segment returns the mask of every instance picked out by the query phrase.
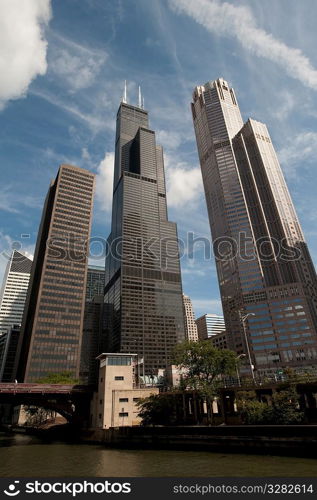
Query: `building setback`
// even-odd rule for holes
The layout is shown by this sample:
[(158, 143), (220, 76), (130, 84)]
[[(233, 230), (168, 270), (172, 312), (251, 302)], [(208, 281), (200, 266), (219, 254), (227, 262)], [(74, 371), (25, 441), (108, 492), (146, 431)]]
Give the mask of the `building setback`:
[(144, 374), (148, 375), (169, 364), (172, 350), (177, 343), (185, 340), (181, 279), (176, 224), (168, 221), (167, 213), (165, 179), (162, 148), (156, 144), (155, 132), (149, 128), (147, 110), (121, 102), (117, 116), (114, 180), (113, 191), (112, 226), (108, 242), (110, 251), (106, 260), (105, 313), (109, 339), (108, 352), (137, 352), (140, 361), (144, 360)]
[(184, 317), (185, 319), (185, 333), (187, 340), (192, 341), (198, 341), (198, 335), (197, 326), (195, 320), (195, 315), (190, 297), (183, 294)]
[(225, 324), (223, 316), (218, 315), (214, 314), (206, 314), (196, 319), (196, 322), (198, 333), (199, 340), (204, 340), (216, 335), (225, 331)]
[[(235, 94), (226, 81), (221, 78), (194, 88), (192, 110), (195, 131), (202, 172), (210, 225), (214, 246), (219, 284), (226, 326), (228, 347), (239, 353), (247, 353), (247, 342), (251, 351), (252, 363), (258, 371), (273, 372), (282, 367), (290, 367), (300, 370), (316, 366), (317, 352), (317, 283), (315, 270), (270, 137), (266, 125), (251, 119), (243, 124)], [(242, 320), (247, 329), (244, 337)]]
[(33, 382), (49, 373), (70, 372), (74, 376), (79, 378), (80, 358), (87, 273), (87, 253), (91, 224), (94, 183), (94, 174), (83, 169), (69, 165), (61, 165), (56, 178), (51, 184), (46, 199), (39, 230), (25, 311), (23, 318), (19, 347), (20, 358), (17, 372), (19, 381)]
[(13, 325), (21, 325), (27, 293), (29, 282), (32, 263), (32, 260), (22, 253), (14, 249), (7, 264), (7, 265), (0, 294), (0, 336), (10, 331)]

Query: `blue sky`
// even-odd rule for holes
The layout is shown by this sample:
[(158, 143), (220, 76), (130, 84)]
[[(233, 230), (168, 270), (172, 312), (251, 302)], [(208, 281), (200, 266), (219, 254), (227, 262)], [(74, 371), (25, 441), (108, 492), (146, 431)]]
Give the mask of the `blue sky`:
[[(250, 116), (266, 123), (279, 156), (313, 259), (317, 262), (317, 203), (316, 199), (317, 107), (316, 2), (312, 0), (301, 2), (294, 0), (238, 1), (226, 2), (205, 0), (0, 0), (0, 163), (1, 167), (0, 196), (0, 252), (9, 249), (14, 241), (22, 242), (25, 251), (33, 252), (44, 198), (51, 178), (55, 177), (59, 164), (68, 162), (96, 172), (97, 180), (92, 236), (107, 237), (109, 232), (114, 143), (115, 117), (122, 93), (124, 80), (128, 80), (128, 99), (132, 104), (137, 102), (137, 85), (141, 85), (151, 125), (164, 149), (168, 194), (169, 219), (177, 222), (180, 237), (193, 230), (196, 237), (210, 237), (207, 215), (190, 109), (191, 94), (194, 86), (222, 76), (235, 88), (241, 111), (245, 120)], [(206, 312), (221, 313), (218, 285), (213, 259), (205, 260), (198, 245), (193, 259), (182, 258), (183, 291), (191, 296), (197, 316)], [(0, 256), (0, 278), (7, 261)], [(94, 258), (94, 264), (103, 265), (102, 261)], [(21, 234), (30, 234), (29, 238), (21, 238)]]

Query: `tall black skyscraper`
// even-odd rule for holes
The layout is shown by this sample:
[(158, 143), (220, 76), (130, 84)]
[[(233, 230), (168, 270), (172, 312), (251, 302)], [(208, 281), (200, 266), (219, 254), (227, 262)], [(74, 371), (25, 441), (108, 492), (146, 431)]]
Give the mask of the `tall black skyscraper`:
[(104, 314), (109, 343), (108, 347), (110, 351), (135, 352), (144, 359), (145, 375), (169, 364), (171, 352), (175, 344), (184, 340), (184, 321), (182, 299), (182, 289), (176, 224), (168, 221), (167, 213), (165, 179), (162, 148), (156, 144), (155, 132), (149, 128), (148, 113), (143, 108), (127, 104), (124, 99), (119, 108), (117, 117), (111, 234), (108, 239), (109, 251), (106, 261), (106, 281)]

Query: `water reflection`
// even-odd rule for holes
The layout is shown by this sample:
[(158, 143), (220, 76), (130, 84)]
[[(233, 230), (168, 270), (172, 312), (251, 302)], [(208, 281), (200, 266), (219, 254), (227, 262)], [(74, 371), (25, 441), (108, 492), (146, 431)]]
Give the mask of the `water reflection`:
[(312, 477), (317, 475), (317, 460), (309, 458), (281, 457), (228, 454), (221, 453), (162, 450), (118, 450), (108, 449), (103, 446), (91, 445), (68, 444), (56, 442), (51, 443), (43, 442), (35, 437), (23, 435), (5, 436), (0, 434), (0, 477), (42, 477), (46, 476), (77, 477), (140, 477), (144, 476), (153, 477), (157, 476), (166, 477), (247, 477), (256, 476), (263, 477), (267, 476), (276, 477)]

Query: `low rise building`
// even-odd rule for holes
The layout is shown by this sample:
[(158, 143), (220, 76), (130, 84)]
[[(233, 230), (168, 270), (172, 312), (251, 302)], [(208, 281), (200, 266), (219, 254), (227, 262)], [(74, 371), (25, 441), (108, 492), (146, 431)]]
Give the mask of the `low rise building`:
[(97, 429), (107, 429), (113, 427), (129, 426), (140, 425), (141, 420), (138, 414), (139, 410), (137, 404), (141, 400), (153, 394), (158, 394), (160, 390), (156, 387), (141, 388), (139, 384), (138, 363), (136, 354), (121, 353), (104, 353), (98, 356), (100, 363), (99, 371), (98, 390), (95, 394), (92, 402), (90, 427)]

